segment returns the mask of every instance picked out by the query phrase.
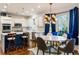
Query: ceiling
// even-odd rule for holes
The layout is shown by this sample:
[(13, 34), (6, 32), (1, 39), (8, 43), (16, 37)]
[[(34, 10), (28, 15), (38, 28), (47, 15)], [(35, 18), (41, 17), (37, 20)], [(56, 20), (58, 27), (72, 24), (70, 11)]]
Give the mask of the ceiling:
[[(0, 3), (0, 11), (5, 11), (11, 13), (22, 15), (26, 15), (25, 16), (29, 15), (38, 14), (42, 14), (49, 13), (50, 12), (50, 8), (49, 3), (8, 3), (10, 4), (6, 3), (8, 4)], [(70, 10), (71, 9), (75, 7), (76, 6), (78, 6), (79, 8), (79, 4), (75, 3), (53, 3), (52, 6), (51, 10), (52, 8), (52, 13), (57, 13)]]

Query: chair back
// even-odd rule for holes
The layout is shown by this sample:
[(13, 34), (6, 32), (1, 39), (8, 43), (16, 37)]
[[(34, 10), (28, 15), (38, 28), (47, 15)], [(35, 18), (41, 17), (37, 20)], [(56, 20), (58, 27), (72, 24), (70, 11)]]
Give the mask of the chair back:
[(27, 32), (22, 34), (22, 38), (25, 37), (23, 38), (28, 38), (29, 40), (29, 33)]
[(47, 50), (47, 47), (44, 40), (40, 37), (37, 37), (37, 41), (36, 39), (38, 49), (43, 50), (43, 51)]
[(15, 37), (16, 33), (9, 33), (7, 36), (7, 40), (15, 40)]
[(52, 32), (53, 35), (59, 36), (60, 34), (60, 32)]
[(69, 53), (72, 53), (74, 49), (74, 40), (70, 40), (67, 44), (65, 48), (65, 51)]
[(14, 34), (10, 33), (8, 34), (8, 38), (12, 37), (13, 35)]

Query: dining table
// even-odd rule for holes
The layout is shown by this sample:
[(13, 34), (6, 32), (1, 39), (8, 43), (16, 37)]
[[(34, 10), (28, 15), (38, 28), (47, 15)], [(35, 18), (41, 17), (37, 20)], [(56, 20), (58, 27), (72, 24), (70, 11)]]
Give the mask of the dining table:
[[(57, 52), (58, 55), (58, 47), (61, 45), (57, 45), (58, 44), (56, 43), (61, 43), (67, 40), (67, 38), (62, 36), (50, 35), (42, 35), (38, 36), (40, 37), (45, 41), (50, 42), (50, 44), (49, 45), (54, 48)], [(52, 45), (52, 41), (54, 44), (54, 42), (57, 44), (54, 45), (53, 43)], [(56, 47), (56, 48), (55, 49), (55, 47)]]
[(67, 38), (62, 36), (58, 36), (52, 35), (52, 36), (40, 35), (41, 38), (43, 38), (43, 40), (48, 41), (57, 41), (62, 42), (66, 40), (67, 40)]

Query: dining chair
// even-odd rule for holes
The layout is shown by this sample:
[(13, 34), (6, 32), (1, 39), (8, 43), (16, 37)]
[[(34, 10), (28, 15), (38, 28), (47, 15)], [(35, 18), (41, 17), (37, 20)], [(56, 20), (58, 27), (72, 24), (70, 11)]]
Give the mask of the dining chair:
[(60, 32), (52, 32), (52, 36), (53, 35), (59, 36), (60, 34)]
[(58, 47), (58, 54), (59, 52), (59, 51), (63, 51), (65, 55), (66, 52), (68, 56), (69, 52), (70, 53), (74, 54), (74, 40), (69, 40), (69, 41), (65, 46), (61, 47), (62, 46)]
[(67, 33), (67, 38), (70, 39), (72, 38), (72, 33)]
[(49, 50), (49, 55), (51, 51), (50, 50), (51, 47), (49, 46), (47, 47), (44, 40), (40, 37), (37, 37), (37, 41), (36, 39), (37, 45), (37, 49), (38, 47), (37, 51), (37, 55), (38, 55), (39, 50), (42, 50), (44, 56), (46, 50)]

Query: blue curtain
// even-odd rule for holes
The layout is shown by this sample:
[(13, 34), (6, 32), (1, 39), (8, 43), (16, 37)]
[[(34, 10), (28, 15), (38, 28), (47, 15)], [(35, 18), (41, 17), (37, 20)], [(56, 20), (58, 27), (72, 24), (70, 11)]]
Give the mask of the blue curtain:
[(74, 25), (73, 34), (73, 38), (76, 38), (76, 44), (78, 44), (78, 8), (76, 6), (74, 9)]
[(76, 6), (74, 9), (70, 10), (70, 15), (69, 28), (69, 33), (71, 38), (75, 38), (76, 40), (76, 44), (78, 44), (78, 37), (77, 39), (78, 33), (78, 8)]
[(56, 25), (51, 23), (52, 32), (56, 32)]
[[(50, 24), (45, 24), (45, 30), (44, 35), (47, 35), (49, 31), (50, 25)], [(51, 30), (52, 28), (51, 32), (53, 32), (51, 33), (56, 32), (56, 25), (51, 23)]]
[(74, 21), (73, 17), (74, 17), (73, 13), (73, 9), (71, 10), (70, 11), (70, 15), (69, 26), (69, 33), (71, 33), (72, 35), (73, 29), (73, 19)]
[(49, 31), (50, 25), (51, 24), (45, 24), (45, 30), (44, 35), (47, 35)]
[(68, 18), (70, 18), (69, 23), (69, 33), (67, 33), (68, 35), (67, 34), (68, 38), (68, 39), (72, 38), (73, 31), (73, 27), (74, 17), (74, 11), (75, 10), (71, 9), (69, 15), (70, 13), (70, 17)]

